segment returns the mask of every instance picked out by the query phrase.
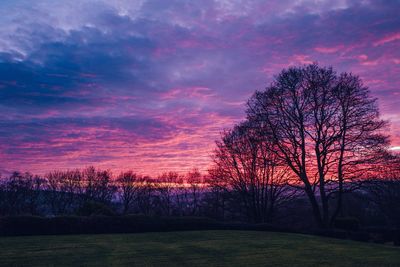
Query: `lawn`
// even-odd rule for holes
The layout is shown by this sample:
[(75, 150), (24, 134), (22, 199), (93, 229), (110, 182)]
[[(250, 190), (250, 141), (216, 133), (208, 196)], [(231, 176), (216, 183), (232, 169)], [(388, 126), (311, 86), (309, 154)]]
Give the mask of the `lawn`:
[(0, 266), (6, 266), (164, 266), (300, 266), (400, 266), (400, 248), (389, 246), (295, 234), (267, 232), (239, 231), (194, 231), (190, 232), (176, 232), (129, 234), (57, 236), (5, 237), (0, 237)]

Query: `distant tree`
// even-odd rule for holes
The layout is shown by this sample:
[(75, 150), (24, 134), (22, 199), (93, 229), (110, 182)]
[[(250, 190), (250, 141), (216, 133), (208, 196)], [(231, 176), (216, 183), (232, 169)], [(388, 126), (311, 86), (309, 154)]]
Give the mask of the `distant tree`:
[(159, 208), (159, 213), (165, 215), (172, 215), (175, 207), (174, 197), (176, 193), (176, 188), (177, 184), (182, 183), (183, 177), (178, 174), (179, 173), (173, 172), (166, 172), (158, 176), (157, 180), (154, 184), (155, 189), (157, 193), (156, 197), (157, 205)]
[(192, 216), (197, 215), (198, 215), (200, 211), (199, 211), (201, 203), (202, 198), (204, 194), (203, 177), (201, 173), (197, 169), (193, 169), (193, 170), (188, 172), (185, 177), (186, 181), (186, 187), (185, 187), (188, 192), (189, 197), (188, 197), (186, 203), (187, 201), (188, 214)]
[[(263, 91), (256, 92), (248, 102), (247, 116), (249, 121), (258, 123), (273, 144), (273, 151), (277, 157), (283, 161), (298, 178), (301, 183), (311, 205), (316, 222), (321, 227), (328, 227), (333, 219), (339, 213), (342, 202), (345, 180), (354, 182), (363, 168), (368, 168), (373, 161), (377, 161), (387, 145), (387, 138), (380, 133), (386, 124), (379, 118), (378, 108), (375, 99), (371, 98), (369, 91), (362, 83), (359, 77), (346, 73), (338, 74), (330, 68), (323, 68), (315, 64), (302, 67), (293, 67), (282, 71), (275, 79), (272, 84)], [(332, 212), (329, 206), (329, 200), (332, 196), (337, 198), (336, 206)]]
[(143, 176), (145, 177), (140, 177), (137, 181), (136, 203), (137, 210), (138, 212), (146, 215), (150, 215), (154, 214), (154, 201), (155, 189), (156, 191), (155, 185), (148, 176)]
[(44, 190), (46, 184), (46, 180), (43, 178), (37, 175), (30, 175), (25, 178), (28, 179), (28, 186), (30, 187), (28, 191), (27, 202), (28, 200), (29, 213), (33, 215), (40, 215), (41, 213), (40, 209), (43, 205), (43, 188)]
[(201, 206), (202, 199), (204, 195), (204, 190), (203, 177), (201, 173), (197, 169), (193, 169), (184, 175), (183, 179), (178, 179), (175, 190), (175, 197), (176, 207), (178, 215), (188, 215), (192, 216), (199, 215)]
[(38, 176), (35, 176), (29, 173), (24, 173), (14, 172), (3, 184), (3, 204), (2, 213), (8, 215), (28, 214), (37, 215), (39, 214), (40, 200), (40, 194), (43, 187), (44, 180)]
[(211, 168), (207, 171), (210, 173), (204, 177), (204, 183), (206, 187), (203, 197), (203, 202), (202, 204), (203, 212), (206, 216), (218, 219), (223, 220), (227, 218), (228, 203), (229, 200), (228, 193), (224, 186), (225, 183), (220, 180), (222, 179), (215, 179), (218, 175), (218, 168)]
[(123, 213), (126, 214), (131, 210), (135, 200), (137, 191), (139, 190), (139, 186), (142, 184), (138, 181), (142, 178), (132, 171), (127, 171), (122, 173), (118, 176), (118, 177), (117, 181), (123, 206)]
[(371, 174), (371, 178), (363, 184), (363, 190), (365, 190), (367, 194), (367, 200), (375, 204), (378, 210), (385, 218), (389, 225), (396, 227), (400, 229), (400, 160), (400, 156), (387, 155), (386, 164), (382, 164), (380, 170)]
[(110, 171), (104, 170), (97, 170), (92, 166), (87, 168), (82, 171), (82, 175), (84, 184), (84, 197), (86, 201), (94, 201), (99, 202), (105, 204), (110, 203), (117, 188), (112, 184), (111, 178), (112, 180), (112, 175)]
[(64, 214), (73, 213), (81, 204), (83, 194), (84, 190), (84, 186), (82, 174), (80, 170), (76, 170), (60, 171), (56, 170), (48, 173), (45, 175), (46, 181), (46, 192), (47, 190), (46, 198), (51, 208), (53, 214)]

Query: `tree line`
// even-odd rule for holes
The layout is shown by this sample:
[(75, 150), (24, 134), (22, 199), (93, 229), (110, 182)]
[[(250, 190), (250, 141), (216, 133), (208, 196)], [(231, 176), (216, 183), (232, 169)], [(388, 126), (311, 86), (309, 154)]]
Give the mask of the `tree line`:
[(24, 173), (15, 172), (10, 176), (1, 180), (0, 189), (0, 215), (7, 215), (31, 214), (36, 215), (64, 215), (68, 214), (81, 215), (103, 214), (104, 215), (138, 213), (149, 215), (161, 215), (165, 216), (174, 215), (197, 215), (204, 188), (203, 183), (203, 177), (196, 169), (183, 175), (174, 172), (167, 172), (154, 178), (139, 175), (132, 171), (123, 172), (115, 177), (110, 170), (100, 170), (92, 166), (81, 170), (54, 171), (41, 176)]

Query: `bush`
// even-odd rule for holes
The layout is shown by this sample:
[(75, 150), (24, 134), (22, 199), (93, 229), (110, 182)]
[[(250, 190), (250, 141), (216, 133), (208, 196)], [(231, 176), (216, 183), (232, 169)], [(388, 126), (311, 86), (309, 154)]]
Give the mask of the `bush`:
[(350, 231), (358, 231), (359, 229), (359, 221), (357, 218), (349, 217), (343, 217), (341, 218), (337, 218), (334, 222), (334, 227), (340, 229)]

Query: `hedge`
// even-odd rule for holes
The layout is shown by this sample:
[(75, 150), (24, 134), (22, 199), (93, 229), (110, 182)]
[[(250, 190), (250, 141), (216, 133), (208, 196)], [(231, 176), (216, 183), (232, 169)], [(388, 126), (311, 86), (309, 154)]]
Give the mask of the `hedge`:
[[(288, 232), (297, 232), (290, 229), (280, 227), (267, 224), (255, 224), (227, 222), (223, 222), (201, 217), (163, 217), (139, 215), (115, 216), (110, 216), (98, 215), (96, 216), (64, 216), (50, 217), (28, 216), (12, 216), (0, 217), (0, 236), (40, 235), (77, 234), (91, 234), (124, 233), (159, 232), (170, 231), (203, 230), (242, 230), (265, 231)], [(383, 228), (364, 228), (363, 231), (348, 231), (341, 229), (312, 229), (301, 233), (344, 239), (350, 239), (359, 241), (386, 242), (394, 242), (395, 245), (400, 245), (400, 230)]]
[(68, 216), (48, 217), (26, 216), (9, 216), (0, 218), (0, 236), (30, 235), (44, 235), (67, 234), (92, 234), (115, 233), (128, 233), (151, 232), (173, 231), (196, 230), (247, 230), (270, 231), (287, 231), (287, 229), (280, 229), (267, 224), (226, 223), (206, 218), (198, 217), (156, 217), (140, 215), (130, 215), (126, 216)]

